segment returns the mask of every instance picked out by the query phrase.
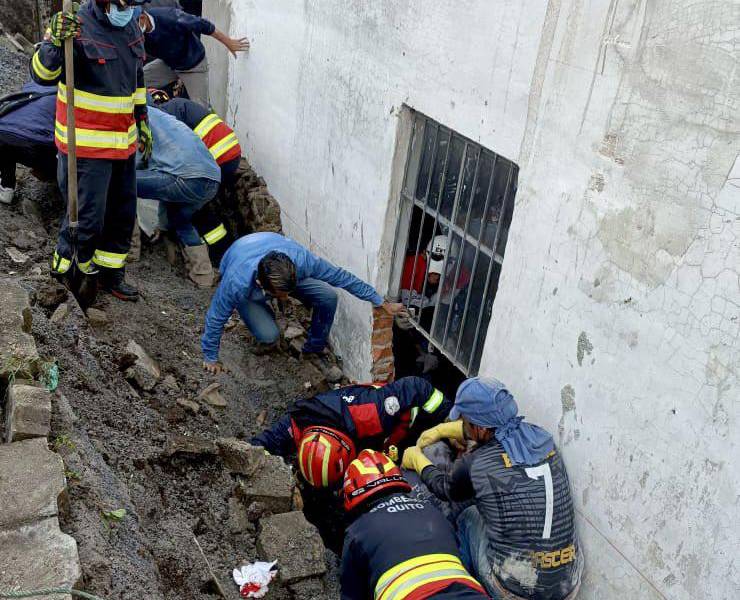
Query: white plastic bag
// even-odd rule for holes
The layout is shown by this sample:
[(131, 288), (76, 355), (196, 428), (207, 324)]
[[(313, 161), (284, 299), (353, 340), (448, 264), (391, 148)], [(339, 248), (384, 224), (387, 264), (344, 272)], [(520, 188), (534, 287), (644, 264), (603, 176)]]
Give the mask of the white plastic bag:
[(239, 569), (233, 569), (233, 578), (240, 590), (240, 595), (244, 598), (262, 598), (268, 593), (268, 586), (277, 573), (273, 568), (278, 561), (268, 562), (257, 561), (257, 562), (244, 565)]

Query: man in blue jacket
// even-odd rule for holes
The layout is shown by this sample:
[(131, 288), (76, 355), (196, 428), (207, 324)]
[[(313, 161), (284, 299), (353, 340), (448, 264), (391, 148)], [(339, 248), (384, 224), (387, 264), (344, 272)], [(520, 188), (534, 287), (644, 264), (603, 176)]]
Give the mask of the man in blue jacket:
[(30, 168), (43, 179), (50, 180), (55, 179), (57, 163), (54, 135), (54, 120), (56, 109), (56, 87), (42, 86), (32, 81), (23, 86), (22, 91), (0, 99), (0, 202), (10, 204), (13, 198), (16, 182), (16, 164), (20, 163)]
[(150, 125), (154, 140), (153, 152), (148, 161), (142, 160), (141, 152), (137, 156), (137, 193), (139, 197), (160, 201), (167, 215), (169, 226), (177, 235), (181, 244), (188, 276), (198, 287), (212, 287), (214, 275), (207, 246), (194, 226), (193, 220), (196, 213), (211, 210), (206, 206), (217, 194), (221, 179), (221, 171), (208, 149), (189, 127), (174, 117), (156, 108), (150, 108)]
[(145, 35), (145, 48), (148, 56), (157, 58), (145, 66), (145, 73), (148, 86), (162, 89), (178, 79), (182, 80), (190, 99), (209, 108), (208, 79), (208, 64), (205, 48), (200, 38), (201, 34), (209, 35), (223, 44), (236, 58), (237, 52), (248, 51), (249, 45), (247, 38), (232, 38), (217, 29), (213, 23), (205, 19), (171, 7), (150, 8), (139, 15), (139, 24)]
[(333, 287), (339, 287), (377, 307), (382, 307), (391, 315), (399, 314), (405, 309), (401, 303), (388, 303), (369, 285), (350, 273), (313, 254), (296, 242), (279, 234), (262, 232), (247, 235), (235, 242), (223, 257), (220, 267), (222, 278), (206, 316), (202, 347), (205, 369), (214, 374), (222, 370), (218, 357), (221, 336), (225, 325), (235, 308), (259, 343), (271, 345), (278, 341), (280, 332), (267, 301), (269, 296), (284, 300), (292, 294), (313, 310), (312, 322), (303, 353), (320, 353), (324, 351), (337, 308), (337, 295)]

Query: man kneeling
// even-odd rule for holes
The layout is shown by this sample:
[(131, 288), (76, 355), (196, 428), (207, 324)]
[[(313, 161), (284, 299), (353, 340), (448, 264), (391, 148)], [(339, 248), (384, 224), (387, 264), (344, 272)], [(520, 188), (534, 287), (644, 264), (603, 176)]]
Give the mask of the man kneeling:
[(467, 572), (460, 559), (452, 527), (437, 509), (419, 500), (405, 495), (412, 489), (398, 467), (384, 454), (371, 450), (363, 450), (349, 466), (345, 475), (343, 491), (345, 509), (352, 522), (347, 531), (341, 565), (341, 599), (346, 600), (424, 600), (430, 598), (449, 600), (483, 600), (488, 597), (481, 585)]

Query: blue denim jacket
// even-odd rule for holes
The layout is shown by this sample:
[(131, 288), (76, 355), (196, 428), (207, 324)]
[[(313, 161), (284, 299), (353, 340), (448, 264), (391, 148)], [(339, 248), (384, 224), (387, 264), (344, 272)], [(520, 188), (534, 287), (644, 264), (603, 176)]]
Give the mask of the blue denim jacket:
[(206, 316), (204, 333), (201, 340), (205, 359), (210, 362), (216, 362), (224, 325), (240, 302), (257, 297), (264, 297), (259, 287), (255, 282), (259, 261), (271, 251), (283, 252), (293, 261), (296, 267), (298, 281), (309, 278), (317, 279), (345, 290), (362, 300), (371, 302), (376, 306), (383, 304), (383, 298), (369, 285), (350, 273), (313, 254), (296, 242), (279, 234), (262, 232), (251, 234), (241, 238), (231, 246), (222, 259), (220, 267), (222, 278)]
[[(156, 108), (149, 107), (149, 123), (153, 136), (153, 149), (146, 170), (159, 171), (182, 179), (201, 178), (209, 179), (217, 182), (221, 182), (221, 171), (215, 160), (208, 149), (199, 137), (186, 125), (170, 115)], [(137, 151), (137, 169), (143, 168), (141, 161), (141, 153)]]

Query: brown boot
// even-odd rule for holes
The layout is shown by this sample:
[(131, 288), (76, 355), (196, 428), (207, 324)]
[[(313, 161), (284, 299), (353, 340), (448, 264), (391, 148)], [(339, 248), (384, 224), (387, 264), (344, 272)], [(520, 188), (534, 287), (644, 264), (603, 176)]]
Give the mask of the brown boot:
[(199, 288), (208, 288), (213, 286), (214, 282), (214, 272), (210, 260), (207, 246), (203, 244), (198, 246), (183, 246), (182, 251), (188, 276)]

